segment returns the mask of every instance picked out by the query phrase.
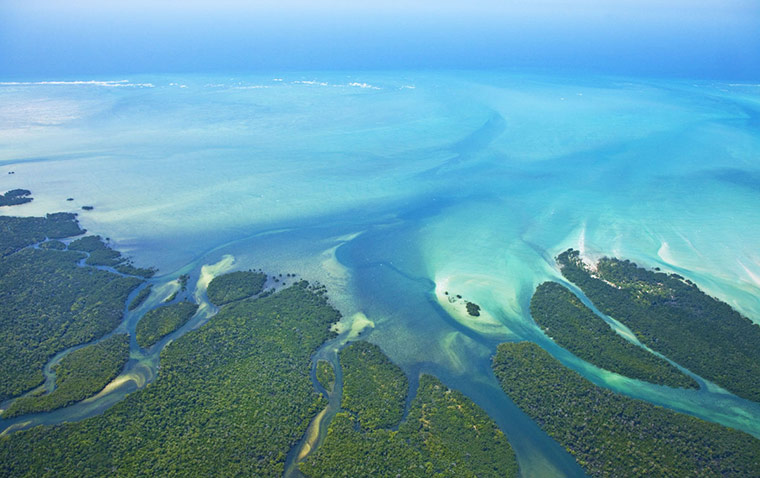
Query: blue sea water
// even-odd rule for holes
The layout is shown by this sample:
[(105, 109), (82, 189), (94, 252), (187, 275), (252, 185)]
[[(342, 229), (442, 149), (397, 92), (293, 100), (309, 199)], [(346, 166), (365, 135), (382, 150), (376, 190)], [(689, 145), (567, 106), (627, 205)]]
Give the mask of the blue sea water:
[[(572, 246), (592, 260), (609, 254), (683, 275), (758, 323), (760, 311), (760, 84), (593, 76), (552, 76), (513, 72), (393, 72), (288, 73), (243, 76), (151, 75), (80, 80), (0, 82), (0, 189), (25, 188), (33, 190), (34, 202), (12, 208), (13, 215), (37, 215), (60, 210), (78, 211), (84, 228), (111, 239), (115, 247), (134, 257), (136, 264), (159, 266), (158, 285), (170, 282), (183, 271), (202, 279), (201, 266), (218, 264), (217, 270), (256, 267), (275, 273), (291, 273), (324, 283), (344, 317), (341, 327), (380, 345), (415, 380), (419, 372), (432, 372), (473, 399), (490, 413), (513, 441), (525, 476), (581, 475), (572, 458), (537, 428), (499, 389), (490, 371), (490, 358), (498, 342), (531, 339), (596, 383), (622, 393), (760, 435), (760, 407), (709, 384), (702, 391), (673, 390), (627, 379), (595, 368), (553, 345), (532, 322), (527, 305), (537, 283), (562, 279), (552, 258)], [(466, 315), (462, 303), (447, 300), (454, 293), (481, 305), (484, 314), (476, 320)]]

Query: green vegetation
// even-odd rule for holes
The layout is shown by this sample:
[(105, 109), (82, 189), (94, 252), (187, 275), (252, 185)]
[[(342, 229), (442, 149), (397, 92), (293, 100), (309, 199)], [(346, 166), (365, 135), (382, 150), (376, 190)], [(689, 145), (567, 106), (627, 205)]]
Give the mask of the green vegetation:
[(391, 362), (378, 346), (364, 341), (358, 341), (340, 351), (340, 362), (343, 375), (343, 383), (342, 408), (355, 413), (362, 427), (366, 429), (389, 428), (399, 423), (403, 415), (408, 387), (408, 381), (404, 373), (398, 366)]
[(510, 398), (542, 428), (573, 454), (578, 462), (590, 476), (667, 477), (758, 476), (760, 468), (760, 441), (747, 434), (610, 392), (589, 382), (575, 372), (566, 368), (535, 344), (525, 342), (500, 344), (493, 363), (495, 375)]
[(155, 344), (162, 338), (185, 324), (193, 315), (198, 310), (198, 305), (190, 302), (179, 302), (174, 304), (160, 307), (148, 311), (139, 321), (136, 328), (136, 340), (140, 347), (147, 348)]
[(119, 252), (106, 247), (92, 252), (91, 252), (85, 262), (89, 265), (115, 267), (125, 260)]
[(346, 412), (339, 413), (330, 424), (327, 437), (321, 447), (298, 468), (309, 477), (377, 476), (430, 477), (517, 477), (517, 464), (514, 454), (505, 436), (485, 413), (470, 400), (460, 393), (449, 389), (433, 376), (422, 375), (417, 394), (412, 403), (407, 420), (400, 424), (398, 431), (383, 429), (367, 430), (359, 427), (357, 418)]
[(126, 275), (141, 276), (139, 277), (149, 278), (153, 276), (158, 270), (154, 268), (141, 268), (135, 267), (128, 258), (125, 262), (116, 266), (115, 269), (119, 272)]
[(561, 254), (558, 259), (563, 275), (578, 286), (601, 311), (625, 324), (642, 343), (666, 356), (695, 373), (744, 398), (760, 402), (760, 327), (738, 313), (727, 304), (705, 294), (692, 283), (679, 276), (646, 270), (629, 261), (605, 258), (600, 260), (593, 275), (582, 262), (577, 251), (571, 249)]
[(162, 301), (165, 303), (169, 303), (174, 301), (179, 295), (187, 290), (187, 284), (189, 279), (189, 275), (183, 274), (178, 277), (178, 281), (181, 289), (176, 290), (169, 296)]
[[(78, 252), (26, 248), (0, 258), (0, 332), (0, 401), (18, 395), (39, 385), (43, 380), (42, 367), (53, 355), (67, 348), (91, 341), (114, 329), (120, 323), (127, 295), (142, 282), (135, 278), (125, 278), (109, 272), (86, 267), (79, 267), (78, 263), (84, 256)], [(61, 237), (70, 233), (82, 233), (72, 215), (48, 215), (47, 218), (24, 218), (0, 217), (0, 250), (12, 251), (48, 237)]]
[(56, 389), (51, 393), (46, 395), (22, 397), (15, 401), (3, 414), (3, 419), (30, 413), (48, 411), (67, 406), (96, 394), (115, 378), (121, 372), (129, 357), (129, 337), (123, 334), (113, 336), (98, 343), (81, 348), (65, 356), (54, 369), (56, 376)]
[(351, 413), (339, 412), (330, 423), (326, 438), (319, 448), (304, 462), (299, 464), (299, 470), (308, 477), (319, 478), (344, 477), (418, 477), (429, 476), (425, 471), (423, 458), (420, 451), (413, 448), (398, 436), (398, 432), (384, 429), (368, 430), (360, 430), (358, 421)]
[(23, 189), (15, 189), (6, 192), (5, 194), (0, 194), (0, 207), (5, 206), (9, 206), (18, 205), (30, 202), (34, 199), (30, 197), (31, 191)]
[(103, 242), (101, 236), (95, 236), (85, 236), (77, 239), (71, 242), (69, 246), (69, 250), (74, 250), (91, 253), (100, 250), (108, 248)]
[(323, 360), (318, 360), (316, 367), (316, 377), (319, 383), (330, 393), (332, 392), (333, 388), (336, 378), (334, 370), (330, 362)]
[(466, 304), (466, 309), (469, 315), (475, 317), (481, 316), (480, 315), (480, 306), (474, 303), (467, 301)]
[(179, 295), (187, 290), (187, 284), (189, 279), (189, 275), (184, 274), (177, 277), (180, 285), (180, 289), (176, 290), (169, 296), (162, 301), (165, 303), (169, 303), (174, 301)]
[(207, 295), (210, 302), (218, 306), (234, 301), (250, 297), (261, 292), (266, 281), (267, 277), (265, 273), (250, 271), (239, 271), (222, 275), (214, 278), (209, 284), (207, 290)]
[(152, 268), (137, 268), (132, 265), (129, 259), (122, 256), (119, 252), (112, 249), (105, 244), (100, 236), (87, 236), (76, 240), (69, 244), (69, 249), (85, 252), (89, 255), (85, 262), (89, 265), (112, 267), (123, 274), (140, 276), (147, 278), (151, 277), (155, 274), (156, 270)]
[(266, 298), (242, 300), (226, 306), (204, 326), (181, 337), (162, 351), (160, 371), (156, 380), (143, 390), (133, 393), (101, 415), (80, 422), (50, 427), (39, 427), (0, 438), (0, 471), (5, 476), (50, 476), (97, 477), (109, 475), (124, 476), (235, 476), (282, 477), (286, 453), (301, 439), (309, 422), (326, 403), (314, 390), (310, 377), (310, 359), (317, 347), (330, 337), (329, 327), (340, 317), (322, 295), (312, 292), (306, 282), (300, 282)]
[(39, 247), (43, 249), (61, 250), (65, 250), (66, 248), (66, 244), (58, 240), (49, 240), (39, 244)]
[(134, 298), (130, 303), (127, 309), (131, 311), (139, 307), (147, 298), (150, 294), (152, 289), (152, 284), (148, 284), (147, 286), (140, 290)]
[(63, 213), (48, 214), (45, 218), (39, 217), (23, 217), (0, 216), (0, 257), (9, 255), (24, 247), (43, 241), (47, 238), (56, 239), (79, 235), (86, 232), (79, 227), (75, 214)]
[(530, 309), (534, 319), (555, 342), (578, 357), (602, 368), (633, 378), (674, 387), (698, 388), (698, 384), (669, 363), (621, 337), (600, 317), (583, 304), (572, 292), (556, 282), (546, 282), (538, 286), (531, 300)]

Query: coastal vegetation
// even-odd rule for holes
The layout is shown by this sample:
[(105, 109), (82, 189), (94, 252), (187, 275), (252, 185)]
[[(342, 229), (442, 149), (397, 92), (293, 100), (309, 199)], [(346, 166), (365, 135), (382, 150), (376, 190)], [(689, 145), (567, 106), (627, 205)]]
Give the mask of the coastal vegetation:
[(468, 300), (463, 300), (462, 294), (450, 295), (449, 291), (444, 291), (444, 295), (446, 296), (448, 303), (452, 304), (463, 301), (465, 305), (465, 309), (470, 316), (475, 317), (479, 317), (480, 315), (481, 307), (477, 304)]
[(178, 277), (177, 281), (179, 282), (180, 288), (176, 290), (169, 296), (162, 301), (165, 303), (169, 303), (174, 301), (179, 295), (187, 290), (187, 284), (189, 279), (189, 275), (183, 274)]
[(29, 195), (31, 195), (31, 191), (24, 189), (14, 189), (9, 191), (4, 194), (0, 194), (0, 207), (5, 206), (9, 206), (18, 205), (30, 202), (34, 199)]
[(149, 311), (141, 318), (136, 327), (136, 339), (139, 346), (145, 349), (149, 348), (163, 338), (183, 325), (194, 315), (198, 308), (198, 305), (190, 302), (179, 302), (174, 304), (158, 307)]
[(319, 345), (331, 336), (330, 326), (340, 318), (322, 294), (315, 293), (304, 280), (265, 298), (240, 300), (225, 306), (201, 328), (187, 333), (166, 347), (161, 353), (161, 366), (156, 380), (147, 387), (130, 395), (101, 415), (78, 422), (49, 427), (39, 427), (0, 437), (0, 468), (4, 476), (187, 476), (237, 476), (282, 477), (286, 453), (300, 440), (308, 424), (326, 403), (323, 397), (314, 391), (310, 376), (310, 358)]
[(336, 378), (334, 370), (332, 366), (329, 361), (323, 360), (318, 360), (316, 366), (316, 377), (318, 381), (325, 389), (328, 393), (332, 392), (335, 382)]
[(150, 294), (152, 290), (152, 284), (148, 284), (147, 286), (139, 290), (137, 294), (133, 299), (128, 306), (128, 309), (131, 311), (137, 309), (147, 298)]
[(157, 269), (153, 268), (149, 268), (135, 267), (128, 258), (127, 260), (114, 267), (114, 269), (121, 273), (126, 275), (139, 276), (145, 278), (149, 278), (155, 275)]
[(81, 252), (25, 247), (52, 237), (60, 238), (83, 233), (73, 215), (60, 213), (41, 218), (0, 217), (0, 248), (3, 252), (0, 267), (0, 341), (0, 401), (18, 395), (39, 385), (43, 380), (42, 369), (45, 363), (57, 353), (70, 347), (88, 342), (104, 335), (114, 329), (120, 322), (127, 297), (142, 281), (137, 278), (120, 276), (110, 272), (89, 267), (82, 267), (78, 264), (85, 256)]
[(514, 402), (543, 429), (569, 451), (590, 476), (650, 477), (655, 476), (680, 477), (701, 477), (728, 476), (743, 477), (758, 476), (760, 468), (760, 441), (748, 434), (620, 395), (594, 385), (575, 372), (566, 368), (537, 345), (526, 342), (500, 344), (493, 362), (494, 372), (502, 387)]
[(51, 393), (43, 395), (31, 395), (22, 397), (14, 401), (11, 405), (3, 414), (3, 419), (25, 414), (48, 411), (67, 406), (96, 394), (115, 378), (121, 372), (129, 357), (129, 337), (124, 334), (112, 336), (95, 344), (89, 345), (74, 351), (64, 357), (53, 369), (56, 375), (56, 387)]
[(618, 334), (600, 317), (587, 307), (570, 290), (555, 282), (545, 282), (538, 286), (530, 302), (531, 315), (539, 326), (559, 345), (578, 357), (604, 369), (633, 378), (671, 387), (699, 388), (696, 382), (663, 359), (628, 341)]
[(466, 309), (469, 315), (475, 317), (481, 316), (480, 315), (480, 306), (472, 302), (468, 301), (466, 303)]
[(56, 240), (48, 240), (39, 244), (38, 248), (46, 249), (61, 250), (65, 250), (67, 246), (62, 241)]
[(760, 327), (733, 309), (727, 304), (707, 295), (691, 282), (678, 275), (646, 270), (629, 261), (606, 258), (599, 260), (593, 273), (582, 261), (578, 252), (570, 249), (557, 257), (563, 275), (578, 286), (601, 311), (625, 324), (641, 342), (697, 374), (746, 399), (760, 402)]
[(432, 475), (425, 475), (424, 464), (420, 451), (414, 449), (397, 436), (398, 432), (386, 429), (361, 430), (357, 417), (348, 412), (340, 412), (331, 420), (325, 440), (318, 449), (297, 467), (305, 476), (315, 478), (387, 476), (419, 477)]
[(408, 381), (403, 371), (386, 356), (378, 346), (365, 341), (358, 341), (342, 349), (340, 353), (340, 362), (343, 375), (343, 383), (342, 408), (354, 413), (362, 427), (366, 429), (389, 428), (399, 423), (403, 414), (408, 388)]
[(24, 217), (0, 216), (0, 256), (6, 256), (26, 247), (43, 241), (47, 238), (54, 239), (65, 238), (82, 234), (86, 232), (80, 228), (75, 215), (68, 213), (55, 213), (42, 217)]
[(89, 265), (111, 267), (123, 274), (140, 276), (147, 278), (151, 277), (155, 274), (156, 270), (151, 268), (138, 268), (134, 267), (128, 258), (122, 256), (119, 252), (112, 249), (104, 243), (100, 236), (86, 236), (73, 241), (69, 245), (69, 249), (89, 253), (85, 263)]
[(250, 297), (261, 292), (268, 276), (262, 272), (246, 271), (238, 271), (215, 277), (209, 284), (207, 288), (207, 295), (210, 301), (215, 305), (220, 306), (230, 302)]
[(125, 260), (118, 251), (111, 249), (102, 242), (101, 236), (87, 236), (74, 240), (69, 245), (69, 249), (89, 253), (85, 263), (89, 265), (115, 267)]
[[(517, 477), (517, 465), (515, 456), (505, 436), (482, 410), (462, 394), (448, 388), (432, 375), (421, 375), (417, 392), (406, 420), (367, 426), (363, 415), (377, 416), (386, 413), (388, 406), (369, 395), (357, 397), (365, 401), (361, 405), (337, 414), (330, 424), (324, 443), (298, 468), (308, 477), (370, 476), (439, 477)], [(378, 389), (395, 389), (404, 375), (377, 347), (360, 341), (341, 352), (341, 364), (356, 371), (368, 362), (374, 364), (361, 373), (344, 374), (344, 389), (372, 391)]]
[(74, 250), (91, 253), (100, 250), (108, 248), (103, 242), (101, 236), (97, 235), (92, 236), (85, 236), (77, 239), (73, 241), (69, 244), (69, 249)]

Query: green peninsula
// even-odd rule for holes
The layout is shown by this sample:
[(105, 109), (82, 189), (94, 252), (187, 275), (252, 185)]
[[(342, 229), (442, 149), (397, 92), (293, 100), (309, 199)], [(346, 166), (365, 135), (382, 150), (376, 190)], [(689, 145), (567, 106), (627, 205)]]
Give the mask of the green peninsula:
[(600, 310), (628, 326), (642, 343), (702, 377), (708, 379), (741, 397), (760, 402), (760, 327), (733, 309), (727, 304), (707, 295), (689, 281), (677, 275), (646, 270), (627, 260), (602, 258), (592, 272), (581, 260), (578, 252), (571, 249), (563, 253), (557, 258), (564, 276), (579, 287)]
[(137, 268), (133, 266), (129, 259), (121, 255), (121, 253), (112, 249), (105, 244), (100, 236), (88, 236), (77, 239), (69, 244), (69, 249), (85, 252), (89, 255), (84, 263), (94, 266), (102, 266), (111, 267), (124, 274), (140, 276), (147, 278), (151, 277), (155, 274), (156, 270), (151, 268)]
[(53, 213), (43, 217), (24, 217), (0, 216), (0, 257), (6, 256), (26, 247), (43, 241), (47, 238), (54, 239), (66, 238), (86, 233), (79, 226), (76, 220), (76, 215), (68, 213)]
[(24, 189), (15, 189), (6, 192), (5, 194), (0, 194), (0, 207), (5, 206), (9, 206), (18, 205), (30, 202), (34, 199), (29, 195), (31, 195), (31, 191)]
[(328, 361), (324, 360), (319, 360), (316, 365), (316, 376), (317, 380), (325, 389), (328, 393), (332, 392), (336, 379), (335, 372), (332, 365)]
[(174, 331), (186, 323), (198, 309), (198, 305), (190, 302), (179, 302), (174, 304), (158, 307), (147, 312), (139, 321), (136, 328), (136, 339), (139, 346), (145, 349), (150, 347), (167, 335)]
[(148, 284), (147, 286), (139, 290), (138, 292), (131, 302), (129, 304), (127, 309), (131, 311), (137, 309), (147, 298), (150, 294), (152, 290), (152, 284)]
[(494, 372), (502, 387), (514, 402), (542, 428), (569, 451), (591, 477), (712, 477), (716, 476), (755, 477), (760, 469), (760, 441), (748, 434), (620, 395), (594, 385), (575, 372), (566, 368), (537, 345), (526, 342), (501, 344), (493, 361)]
[(358, 341), (341, 350), (340, 362), (343, 373), (343, 384), (342, 407), (356, 414), (362, 427), (367, 429), (390, 428), (400, 422), (404, 411), (408, 387), (408, 381), (403, 371), (389, 359), (378, 346), (365, 341)]
[(129, 358), (129, 337), (123, 334), (115, 335), (95, 344), (86, 346), (65, 356), (58, 365), (53, 368), (56, 374), (56, 387), (52, 393), (38, 396), (32, 395), (19, 398), (3, 413), (3, 419), (30, 413), (48, 411), (67, 406), (94, 395), (100, 391), (120, 373)]
[(574, 355), (597, 366), (625, 376), (654, 383), (673, 387), (698, 388), (696, 381), (684, 374), (665, 360), (626, 340), (615, 332), (604, 320), (587, 307), (570, 291), (557, 282), (546, 282), (539, 285), (531, 300), (530, 306), (531, 314), (536, 322), (556, 343), (569, 351)]
[(207, 295), (210, 301), (215, 305), (220, 306), (227, 303), (253, 296), (261, 292), (268, 276), (262, 272), (244, 271), (237, 271), (215, 277), (209, 284), (207, 290)]
[(0, 438), (0, 460), (3, 476), (69, 476), (73, 477), (128, 476), (235, 476), (282, 477), (286, 453), (300, 440), (308, 424), (325, 403), (321, 395), (315, 392), (310, 377), (310, 359), (316, 348), (332, 335), (328, 328), (340, 318), (323, 295), (314, 291), (304, 280), (265, 298), (241, 300), (223, 307), (207, 324), (182, 336), (162, 350), (160, 371), (155, 381), (145, 388), (130, 395), (101, 415), (80, 422), (49, 427), (38, 427)]
[[(433, 376), (423, 374), (406, 420), (382, 424), (399, 428), (396, 430), (366, 425), (363, 415), (380, 416), (389, 409), (396, 410), (396, 400), (390, 400), (390, 406), (370, 395), (363, 395), (352, 401), (352, 409), (337, 414), (330, 425), (323, 445), (298, 468), (308, 477), (374, 476), (435, 477), (517, 477), (517, 464), (513, 451), (505, 436), (482, 410), (462, 394), (448, 388)], [(399, 381), (407, 384), (402, 371), (385, 356), (379, 348), (363, 342), (358, 342), (341, 352), (341, 365), (355, 371), (367, 366), (364, 373), (344, 374), (344, 388), (350, 390), (397, 390)]]

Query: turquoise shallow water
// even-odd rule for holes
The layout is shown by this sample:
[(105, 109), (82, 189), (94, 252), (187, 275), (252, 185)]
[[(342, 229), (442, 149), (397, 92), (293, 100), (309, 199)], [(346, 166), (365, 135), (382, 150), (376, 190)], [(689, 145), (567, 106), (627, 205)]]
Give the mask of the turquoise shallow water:
[[(389, 72), (385, 73), (293, 73), (252, 77), (151, 76), (86, 83), (0, 83), (0, 189), (30, 188), (36, 200), (11, 211), (24, 216), (91, 205), (96, 209), (79, 214), (84, 227), (109, 238), (140, 265), (159, 265), (162, 285), (184, 270), (201, 277), (201, 267), (232, 256), (231, 268), (260, 267), (324, 282), (345, 318), (343, 325), (381, 345), (411, 376), (430, 371), (483, 406), (513, 440), (525, 476), (578, 475), (578, 467), (502, 394), (490, 372), (489, 359), (499, 341), (527, 339), (537, 341), (562, 361), (602, 386), (760, 435), (760, 407), (708, 385), (703, 391), (677, 391), (625, 379), (590, 366), (552, 345), (532, 323), (527, 302), (538, 282), (560, 278), (552, 257), (568, 247), (580, 248), (589, 259), (611, 254), (682, 274), (756, 321), (760, 320), (760, 153), (760, 85), (591, 77), (552, 77), (513, 73), (458, 72), (448, 73)], [(462, 302), (448, 302), (455, 293), (480, 304), (484, 312), (479, 321), (464, 316)]]

